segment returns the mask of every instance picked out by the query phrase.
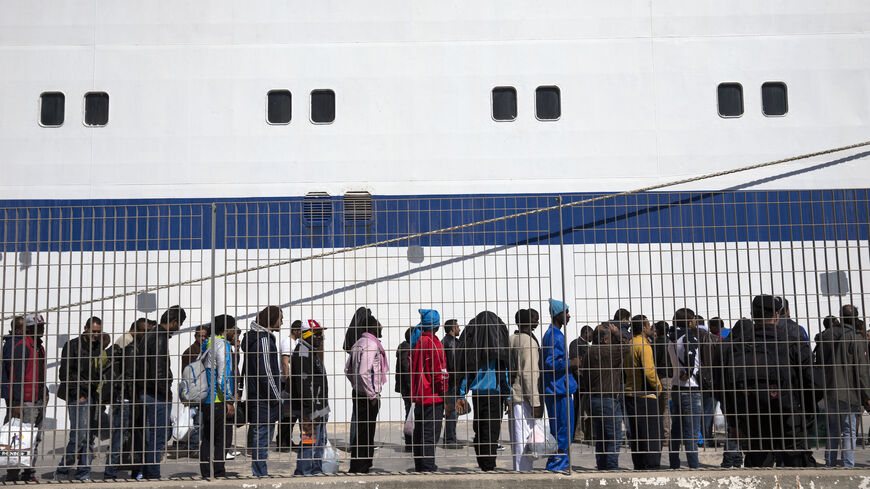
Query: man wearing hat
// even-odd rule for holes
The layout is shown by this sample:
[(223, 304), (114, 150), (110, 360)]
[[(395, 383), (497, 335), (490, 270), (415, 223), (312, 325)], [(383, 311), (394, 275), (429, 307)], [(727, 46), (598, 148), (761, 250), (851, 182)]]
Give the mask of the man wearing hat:
[(547, 471), (566, 471), (569, 466), (569, 453), (575, 419), (572, 395), (577, 389), (576, 379), (568, 371), (565, 336), (562, 329), (570, 319), (568, 308), (564, 302), (550, 298), (549, 303), (549, 311), (552, 319), (551, 324), (542, 339), (542, 382), (544, 390), (544, 400), (550, 420), (550, 431), (557, 440), (558, 451), (547, 460)]
[[(20, 316), (13, 319), (13, 332), (3, 344), (2, 361), (3, 381), (0, 385), (0, 391), (7, 407), (4, 424), (12, 418), (17, 418), (23, 423), (32, 424), (37, 432), (32, 445), (31, 467), (36, 466), (37, 448), (42, 436), (42, 426), (47, 396), (45, 387), (46, 357), (42, 341), (46, 322), (41, 314), (28, 314), (22, 320)], [(12, 468), (7, 471), (6, 482), (21, 481), (36, 482), (35, 470), (31, 468), (24, 469)]]
[(440, 324), (440, 315), (436, 310), (426, 309), (419, 309), (420, 323), (413, 329), (410, 342), (411, 354), (411, 399), (414, 404), (415, 425), (412, 438), (415, 468), (419, 472), (433, 472), (437, 470), (435, 462), (435, 444), (439, 437), (444, 410), (443, 397), (448, 391), (448, 374), (445, 354), (441, 343), (435, 334)]
[(323, 362), (324, 330), (317, 321), (310, 319), (302, 324), (301, 336), (291, 357), (291, 374), (292, 390), (295, 395), (292, 401), (294, 412), (300, 413), (301, 423), (301, 446), (294, 475), (309, 475), (322, 473), (323, 450), (327, 440), (326, 424), (330, 410), (328, 399), (328, 380)]

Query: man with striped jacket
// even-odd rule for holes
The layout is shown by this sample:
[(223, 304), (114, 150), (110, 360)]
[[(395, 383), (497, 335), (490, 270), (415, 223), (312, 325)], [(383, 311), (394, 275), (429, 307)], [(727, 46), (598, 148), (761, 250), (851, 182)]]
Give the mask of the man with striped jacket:
[(252, 457), (252, 471), (254, 476), (261, 477), (268, 476), (266, 461), (268, 457), (269, 442), (274, 436), (275, 427), (280, 415), (281, 383), (279, 361), (279, 352), (274, 333), (278, 331), (283, 323), (283, 314), (278, 306), (269, 306), (258, 313), (256, 320), (252, 323), (242, 342), (242, 347), (245, 357), (243, 372), (247, 393), (248, 449)]

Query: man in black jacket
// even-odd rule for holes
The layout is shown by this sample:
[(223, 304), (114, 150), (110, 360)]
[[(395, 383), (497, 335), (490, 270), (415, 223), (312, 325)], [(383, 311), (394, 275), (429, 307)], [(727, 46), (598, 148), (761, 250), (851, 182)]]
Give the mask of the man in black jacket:
[(172, 334), (177, 331), (186, 319), (186, 311), (176, 304), (164, 312), (158, 325), (144, 334), (136, 343), (135, 377), (144, 419), (145, 450), (141, 474), (144, 479), (160, 479), (160, 464), (169, 433), (172, 395), (171, 390), (173, 376), (168, 348), (168, 341)]
[(243, 371), (247, 393), (248, 449), (252, 457), (252, 472), (255, 477), (268, 477), (267, 463), (269, 442), (273, 439), (276, 424), (280, 416), (281, 386), (279, 352), (274, 333), (279, 331), (283, 322), (283, 313), (278, 306), (268, 306), (258, 313), (256, 320), (252, 323), (242, 342), (242, 348), (245, 356)]
[(735, 400), (735, 410), (740, 431), (749, 441), (750, 451), (744, 457), (744, 467), (772, 467), (775, 461), (787, 467), (799, 467), (815, 465), (802, 443), (807, 435), (803, 419), (804, 388), (814, 389), (813, 369), (804, 367), (812, 364), (808, 345), (797, 331), (789, 330), (780, 320), (781, 303), (779, 298), (769, 295), (758, 295), (752, 301), (753, 325), (740, 328), (740, 337), (733, 338), (733, 346), (725, 359), (726, 389), (746, 392)]
[[(448, 393), (446, 394), (444, 415), (445, 419), (444, 440), (444, 448), (449, 449), (458, 449), (463, 447), (458, 442), (456, 436), (457, 413), (455, 409), (456, 393), (457, 387), (454, 382), (450, 382)], [(456, 372), (455, 356), (457, 340), (456, 339), (460, 333), (460, 327), (456, 319), (451, 319), (444, 322), (445, 334), (442, 340), (442, 344), (445, 353), (448, 373), (452, 379)]]
[(111, 421), (111, 438), (110, 449), (107, 455), (104, 475), (106, 479), (115, 479), (121, 464), (122, 452), (129, 453), (131, 435), (132, 405), (135, 398), (135, 390), (131, 381), (134, 377), (134, 361), (136, 341), (147, 329), (147, 319), (139, 318), (131, 326), (129, 332), (121, 337), (109, 350), (109, 363), (103, 371), (104, 386), (101, 390), (102, 402), (110, 405)]
[(100, 400), (96, 394), (100, 379), (100, 371), (99, 360), (102, 349), (102, 323), (99, 317), (91, 317), (86, 321), (82, 335), (69, 340), (62, 349), (59, 379), (58, 397), (66, 401), (68, 414), (70, 422), (69, 439), (65, 452), (56, 471), (58, 477), (69, 475), (72, 467), (76, 467), (74, 476), (78, 480), (90, 480), (92, 445), (96, 428), (92, 423), (95, 419)]
[(309, 320), (302, 326), (302, 335), (291, 358), (291, 380), (294, 384), (293, 391), (298, 394), (293, 400), (295, 410), (300, 411), (302, 432), (301, 448), (294, 475), (309, 475), (322, 473), (323, 449), (327, 438), (326, 424), (330, 410), (328, 399), (328, 381), (323, 362), (324, 329), (315, 320)]

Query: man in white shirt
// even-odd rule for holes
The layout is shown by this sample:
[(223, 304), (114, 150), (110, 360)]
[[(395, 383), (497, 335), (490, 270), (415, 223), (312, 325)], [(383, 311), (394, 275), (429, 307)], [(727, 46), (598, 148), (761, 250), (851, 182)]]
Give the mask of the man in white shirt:
[(701, 398), (702, 355), (698, 337), (698, 328), (696, 315), (691, 309), (683, 308), (676, 311), (673, 320), (675, 328), (675, 342), (668, 344), (668, 352), (673, 366), (672, 389), (672, 397), (673, 403), (671, 407), (672, 423), (670, 437), (669, 461), (671, 470), (680, 468), (680, 445), (684, 446), (689, 467), (695, 469), (699, 467), (698, 449), (697, 445), (703, 412)]
[(292, 393), (290, 389), (291, 384), (290, 379), (291, 368), (290, 367), (290, 359), (292, 354), (295, 350), (301, 335), (302, 322), (296, 319), (291, 325), (289, 336), (282, 339), (280, 345), (282, 376), (284, 383), (284, 394), (285, 398), (282, 403), (282, 416), (279, 424), (278, 443), (279, 452), (290, 452), (293, 447), (297, 445), (292, 442), (292, 433), (294, 424), (299, 420), (299, 413), (292, 412), (291, 405)]

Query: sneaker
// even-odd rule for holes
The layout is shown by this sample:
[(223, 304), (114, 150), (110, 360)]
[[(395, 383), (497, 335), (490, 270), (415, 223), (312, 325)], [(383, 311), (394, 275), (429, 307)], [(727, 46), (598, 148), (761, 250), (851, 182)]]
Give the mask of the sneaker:
[(497, 451), (503, 451), (507, 448), (504, 445), (500, 444), (498, 444), (497, 447)]
[(233, 449), (228, 450), (227, 453), (232, 455), (235, 456), (233, 457), (242, 455), (242, 452), (239, 451), (233, 448)]
[(228, 451), (225, 455), (225, 460), (234, 460), (236, 457), (237, 452), (232, 451)]

